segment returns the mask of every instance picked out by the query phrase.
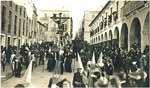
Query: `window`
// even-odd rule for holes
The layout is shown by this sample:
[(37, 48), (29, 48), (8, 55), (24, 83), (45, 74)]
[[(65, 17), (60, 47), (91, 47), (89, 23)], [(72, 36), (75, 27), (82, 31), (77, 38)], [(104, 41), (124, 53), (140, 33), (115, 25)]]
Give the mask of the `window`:
[(28, 18), (27, 16), (26, 23), (26, 37), (28, 34)]
[(25, 13), (26, 9), (24, 7), (24, 13), (23, 14), (25, 18)]
[(95, 29), (95, 35), (97, 33), (97, 29)]
[(99, 27), (97, 28), (98, 30), (99, 33)]
[(12, 7), (12, 1), (9, 2), (10, 7)]
[(20, 7), (20, 16), (22, 13), (22, 7)]
[(19, 33), (18, 33), (20, 37), (21, 33), (21, 19), (19, 19)]
[(105, 28), (107, 25), (107, 11), (106, 13), (105, 24)]
[(5, 21), (6, 11), (6, 7), (4, 6), (3, 5), (2, 10), (1, 16), (2, 14), (1, 18), (2, 20), (2, 24), (1, 28), (4, 33), (5, 29)]
[(24, 36), (25, 26), (25, 19), (23, 22), (23, 34)]
[(16, 36), (17, 30), (17, 16), (15, 16), (14, 27), (14, 33)]
[(8, 33), (12, 32), (11, 31), (11, 25), (12, 17), (12, 13), (13, 12), (9, 11), (9, 20), (8, 29)]
[(110, 10), (111, 10), (111, 16), (112, 14), (112, 6)]
[(18, 7), (17, 4), (15, 8), (16, 12), (18, 11)]

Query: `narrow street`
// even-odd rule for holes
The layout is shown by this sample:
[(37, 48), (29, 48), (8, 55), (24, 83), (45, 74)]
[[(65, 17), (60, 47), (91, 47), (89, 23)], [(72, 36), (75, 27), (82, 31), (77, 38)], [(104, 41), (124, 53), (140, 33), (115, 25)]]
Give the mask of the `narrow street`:
[(0, 43), (0, 54), (1, 64), (0, 62), (1, 72), (0, 76), (1, 80), (1, 88), (124, 88), (133, 87), (150, 88), (149, 82), (150, 76), (149, 64), (150, 46), (150, 32), (149, 27), (150, 22), (149, 18), (150, 14), (150, 1), (146, 0), (141, 1), (115, 0), (1, 0), (1, 29), (0, 34), (1, 38)]
[[(31, 79), (32, 84), (31, 85), (35, 88), (47, 88), (49, 83), (49, 79), (55, 74), (53, 72), (49, 72), (46, 70), (43, 71), (43, 65), (42, 65), (40, 66), (39, 66), (35, 69), (34, 70), (32, 73), (32, 81)], [(23, 79), (21, 78), (17, 78), (13, 76), (13, 77), (7, 80), (2, 82), (1, 86), (3, 87), (1, 88), (9, 88), (13, 87), (17, 84), (21, 84), (24, 83)], [(59, 77), (59, 81), (60, 81), (65, 78), (69, 81), (72, 82), (73, 75), (73, 71), (72, 73), (64, 72), (64, 74)], [(46, 66), (45, 67), (46, 69)]]

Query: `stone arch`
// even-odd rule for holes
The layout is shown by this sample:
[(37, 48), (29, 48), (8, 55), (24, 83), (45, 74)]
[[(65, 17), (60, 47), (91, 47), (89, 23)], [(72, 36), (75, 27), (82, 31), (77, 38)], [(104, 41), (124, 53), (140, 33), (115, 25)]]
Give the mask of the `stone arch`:
[(92, 40), (92, 43), (94, 43), (94, 37)]
[(131, 24), (130, 33), (130, 47), (135, 47), (136, 46), (140, 48), (141, 46), (141, 25), (140, 21), (137, 17), (133, 19)]
[(113, 37), (112, 30), (110, 30), (109, 33), (109, 46), (112, 47), (112, 41)]
[(96, 42), (98, 42), (98, 35), (96, 38)]
[(101, 36), (101, 40), (103, 43), (103, 33)]
[(115, 27), (114, 34), (113, 46), (115, 47), (119, 47), (119, 31), (118, 27)]
[(150, 17), (149, 19), (150, 12), (148, 12), (144, 20), (143, 30), (142, 31), (142, 36), (143, 34), (142, 39), (143, 43), (142, 44), (142, 48), (144, 49), (146, 45), (150, 45), (150, 39), (149, 41), (150, 35), (150, 29), (149, 31), (150, 27), (149, 28), (150, 24), (150, 20), (149, 22)]
[(112, 40), (113, 36), (112, 35), (112, 31), (110, 29), (109, 34), (109, 40)]
[(109, 40), (108, 39), (107, 36), (107, 32), (105, 32), (105, 41)]
[(100, 36), (98, 36), (98, 40), (100, 41)]
[(121, 33), (120, 39), (121, 43), (121, 47), (127, 49), (128, 49), (128, 28), (126, 23), (124, 23), (122, 24)]

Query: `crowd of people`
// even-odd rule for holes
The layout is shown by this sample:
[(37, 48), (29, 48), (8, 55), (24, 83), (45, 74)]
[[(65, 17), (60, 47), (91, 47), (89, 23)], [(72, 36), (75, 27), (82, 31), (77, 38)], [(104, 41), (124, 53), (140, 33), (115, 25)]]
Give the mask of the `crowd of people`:
[[(73, 83), (74, 87), (86, 87), (84, 86), (91, 87), (119, 87), (117, 88), (124, 87), (149, 87), (149, 46), (146, 46), (143, 52), (141, 52), (140, 47), (139, 49), (136, 45), (132, 45), (135, 47), (130, 48), (132, 49), (128, 51), (124, 49), (118, 48), (107, 47), (103, 46), (93, 47), (92, 48), (87, 50), (86, 48), (82, 50), (81, 51), (80, 53), (82, 62), (84, 67), (84, 71), (82, 73), (81, 69), (83, 68), (78, 68), (78, 71), (74, 74)], [(93, 52), (95, 52), (95, 55), (96, 63), (92, 64), (92, 58), (91, 60)], [(101, 61), (100, 62), (100, 57), (102, 57)]]
[[(50, 72), (55, 72), (55, 74), (63, 74), (64, 71), (68, 72), (72, 72), (71, 64), (72, 62), (73, 53), (71, 49), (69, 48), (59, 48), (55, 45), (47, 42), (43, 42), (40, 44), (41, 43), (36, 43), (29, 45), (30, 44), (25, 44), (20, 47), (22, 48), (19, 48), (15, 46), (8, 45), (8, 47), (5, 47), (1, 46), (1, 53), (2, 59), (1, 57), (2, 69), (3, 72), (7, 70), (6, 67), (6, 65), (10, 65), (12, 70), (12, 74), (16, 77), (20, 77), (21, 75), (22, 70), (27, 69), (29, 64), (32, 59), (33, 61), (32, 68), (32, 72), (38, 66), (43, 65), (43, 66), (47, 64), (47, 68), (46, 69)], [(45, 69), (44, 67), (43, 70)]]
[[(96, 46), (85, 47), (79, 52), (78, 52), (81, 57), (82, 65), (83, 63), (83, 68), (78, 67), (76, 72), (74, 74), (72, 85), (75, 87), (119, 87), (117, 88), (124, 87), (149, 87), (149, 46), (146, 46), (143, 52), (141, 52), (140, 48), (135, 45), (128, 51), (125, 49), (120, 48), (116, 48), (100, 45), (102, 46), (94, 47)], [(76, 51), (75, 53), (71, 47), (60, 47), (46, 43), (42, 42), (44, 43), (38, 44), (40, 43), (35, 43), (30, 45), (26, 44), (22, 45), (21, 48), (19, 48), (15, 46), (11, 46), (5, 47), (1, 46), (1, 56), (2, 71), (6, 71), (5, 66), (10, 63), (12, 69), (12, 73), (13, 73), (15, 77), (21, 77), (21, 73), (23, 69), (27, 69), (29, 64), (31, 60), (33, 60), (32, 69), (33, 70), (37, 68), (35, 67), (42, 65), (47, 64), (47, 71), (52, 72), (54, 72), (54, 74), (63, 75), (63, 72), (73, 72), (72, 61), (75, 57), (78, 62), (79, 58)], [(62, 88), (63, 81), (64, 82), (68, 79), (65, 79), (58, 83)], [(95, 53), (95, 63), (92, 62), (93, 52)], [(50, 79), (49, 87), (51, 86), (52, 82), (53, 79)]]

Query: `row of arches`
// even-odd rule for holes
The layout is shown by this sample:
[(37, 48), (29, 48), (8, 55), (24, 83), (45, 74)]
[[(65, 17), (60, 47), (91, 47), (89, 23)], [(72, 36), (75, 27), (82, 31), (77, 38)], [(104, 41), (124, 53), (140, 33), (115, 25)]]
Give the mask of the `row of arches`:
[[(121, 47), (124, 48), (128, 49), (128, 47), (131, 47), (136, 44), (137, 47), (141, 48), (141, 44), (141, 40), (145, 42), (143, 43), (142, 44), (143, 46), (148, 45), (149, 45), (149, 40), (148, 40), (150, 32), (149, 31), (149, 25), (150, 27), (149, 18), (149, 13), (148, 13), (145, 18), (144, 23), (144, 25), (142, 26), (140, 21), (138, 17), (136, 17), (132, 20), (130, 28), (128, 27), (127, 23), (123, 23), (121, 27), (120, 32), (119, 31), (119, 27), (118, 29), (117, 25), (112, 33), (112, 30), (109, 30), (109, 32), (106, 32), (102, 34), (97, 37), (96, 38), (95, 42), (102, 41), (100, 42), (105, 42), (107, 45), (107, 40), (110, 44), (108, 45), (113, 45), (117, 47)], [(141, 30), (142, 28), (143, 26), (143, 30)], [(120, 46), (119, 45), (120, 42)]]
[(104, 35), (102, 33), (101, 36), (99, 36), (95, 38), (94, 38), (93, 42), (103, 41), (112, 40), (112, 31), (110, 29), (109, 37), (111, 38), (108, 39), (106, 31)]

